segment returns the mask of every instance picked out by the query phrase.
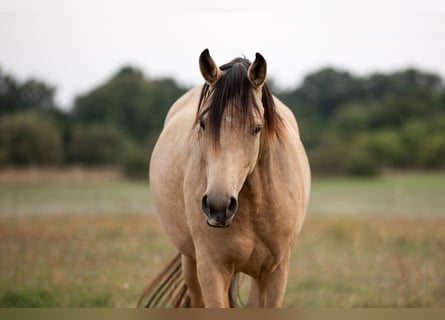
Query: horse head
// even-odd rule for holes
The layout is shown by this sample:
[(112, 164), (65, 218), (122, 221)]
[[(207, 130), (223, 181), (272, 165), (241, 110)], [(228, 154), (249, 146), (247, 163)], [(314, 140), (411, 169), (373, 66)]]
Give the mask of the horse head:
[(257, 53), (253, 63), (244, 58), (237, 58), (221, 67), (217, 66), (206, 48), (202, 53), (199, 60), (200, 70), (206, 82), (202, 90), (196, 120), (196, 130), (198, 130), (200, 150), (205, 168), (207, 186), (201, 200), (201, 207), (208, 225), (214, 227), (229, 227), (238, 209), (238, 195), (248, 175), (252, 173), (256, 167), (260, 156), (260, 150), (265, 138), (275, 133), (280, 119), (275, 110), (272, 95), (266, 83), (267, 66), (265, 60), (261, 54)]

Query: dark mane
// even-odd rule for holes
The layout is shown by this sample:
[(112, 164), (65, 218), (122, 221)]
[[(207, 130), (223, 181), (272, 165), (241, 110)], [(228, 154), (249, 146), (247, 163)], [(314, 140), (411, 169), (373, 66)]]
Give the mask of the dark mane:
[[(248, 59), (242, 58), (237, 58), (219, 68), (225, 73), (217, 82), (213, 87), (206, 83), (201, 92), (196, 119), (197, 123), (203, 116), (207, 114), (206, 130), (208, 129), (214, 146), (218, 146), (219, 142), (221, 125), (224, 113), (227, 111), (232, 117), (234, 125), (244, 127), (248, 125), (252, 126), (254, 121), (254, 115), (260, 111), (253, 94), (253, 87), (249, 80), (247, 75), (248, 69), (251, 63)], [(262, 89), (262, 102), (264, 110), (264, 131), (269, 139), (275, 135), (279, 138), (280, 129), (283, 121), (276, 111), (272, 94), (266, 82)]]

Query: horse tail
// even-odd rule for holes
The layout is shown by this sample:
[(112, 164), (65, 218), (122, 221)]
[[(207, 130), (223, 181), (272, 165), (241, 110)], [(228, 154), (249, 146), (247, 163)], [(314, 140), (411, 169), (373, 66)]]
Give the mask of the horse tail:
[[(185, 283), (182, 272), (181, 254), (177, 253), (175, 256), (166, 266), (148, 285), (143, 292), (138, 301), (137, 306), (139, 308), (185, 308), (190, 307), (190, 298), (189, 291)], [(236, 272), (231, 281), (228, 294), (229, 296), (229, 307), (234, 308), (243, 307), (244, 305), (241, 299), (240, 292), (240, 282), (241, 274)]]
[(166, 266), (162, 271), (146, 288), (139, 299), (137, 305), (138, 308), (179, 308), (190, 307), (190, 299), (189, 292), (184, 280), (182, 273), (181, 255), (179, 252)]

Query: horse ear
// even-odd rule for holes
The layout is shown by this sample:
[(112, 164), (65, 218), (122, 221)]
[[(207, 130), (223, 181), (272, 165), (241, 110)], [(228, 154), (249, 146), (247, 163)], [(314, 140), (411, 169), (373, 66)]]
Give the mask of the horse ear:
[(251, 65), (248, 70), (248, 78), (250, 82), (254, 87), (258, 87), (259, 88), (263, 86), (266, 80), (267, 68), (266, 60), (264, 58), (260, 53), (256, 53), (256, 57), (254, 61)]
[(204, 78), (210, 85), (214, 85), (217, 81), (222, 75), (222, 71), (220, 69), (216, 64), (210, 55), (209, 50), (205, 49), (201, 54), (199, 58), (199, 64), (201, 73)]

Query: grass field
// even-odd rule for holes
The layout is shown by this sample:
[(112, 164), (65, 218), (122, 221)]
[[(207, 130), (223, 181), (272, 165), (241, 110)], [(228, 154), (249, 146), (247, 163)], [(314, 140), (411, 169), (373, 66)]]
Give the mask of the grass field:
[[(146, 284), (175, 252), (159, 225), (151, 207), (148, 188), (145, 182), (131, 182), (118, 179), (100, 179), (92, 181), (4, 181), (0, 182), (0, 307), (80, 307), (132, 307)], [(326, 179), (314, 181), (310, 211), (293, 255), (285, 306), (338, 307), (363, 306), (390, 307), (445, 307), (445, 173), (392, 175), (374, 179)]]
[(445, 172), (429, 172), (427, 173), (403, 173), (385, 175), (373, 178), (343, 178), (315, 179), (313, 183), (310, 207), (310, 211), (314, 213), (343, 214), (356, 214), (360, 215), (371, 214), (378, 214), (388, 216), (428, 216), (445, 217)]

